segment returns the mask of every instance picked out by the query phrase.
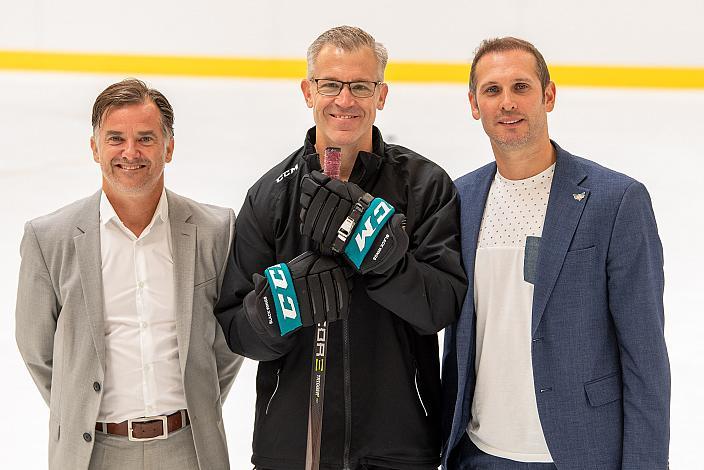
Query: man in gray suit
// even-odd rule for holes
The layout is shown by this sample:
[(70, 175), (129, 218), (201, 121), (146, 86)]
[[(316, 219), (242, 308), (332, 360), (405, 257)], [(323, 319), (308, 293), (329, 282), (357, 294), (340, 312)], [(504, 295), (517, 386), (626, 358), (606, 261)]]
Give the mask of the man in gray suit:
[(136, 79), (129, 79), (110, 86), (99, 95), (93, 107), (91, 149), (102, 171), (102, 191), (27, 223), (21, 246), (21, 261), (16, 314), (16, 337), (21, 354), (50, 411), (49, 442), (49, 468), (56, 469), (229, 469), (221, 406), (243, 359), (230, 352), (212, 311), (218, 296), (234, 228), (233, 210), (200, 204), (165, 190), (163, 172), (173, 153), (173, 111), (165, 96)]

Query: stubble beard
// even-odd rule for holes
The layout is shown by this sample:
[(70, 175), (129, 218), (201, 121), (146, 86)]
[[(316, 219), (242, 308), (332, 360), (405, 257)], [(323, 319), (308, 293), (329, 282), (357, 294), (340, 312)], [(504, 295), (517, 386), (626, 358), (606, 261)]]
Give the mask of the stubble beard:
[(122, 171), (112, 163), (116, 161), (125, 161), (119, 157), (111, 160), (108, 170), (102, 174), (110, 187), (120, 193), (133, 196), (148, 192), (152, 189), (159, 180), (159, 176), (163, 173), (163, 169), (165, 165), (165, 153), (162, 157), (162, 167), (159, 175), (155, 175), (150, 172), (154, 170), (152, 163), (147, 160), (140, 160), (129, 163), (134, 164), (145, 164), (145, 169), (135, 170), (148, 173), (142, 177), (140, 181), (136, 182), (129, 182), (127, 175), (122, 179), (117, 173)]
[(533, 135), (533, 128), (530, 122), (526, 118), (525, 116), (521, 116), (528, 128), (522, 134), (516, 135), (512, 135), (508, 133), (502, 133), (498, 132), (494, 134), (492, 140), (494, 144), (503, 150), (512, 151), (525, 147), (531, 140)]
[(510, 137), (503, 137), (495, 136), (493, 140), (495, 144), (499, 147), (504, 150), (516, 150), (524, 147), (530, 142), (531, 138), (531, 133), (529, 129), (527, 132), (520, 136)]

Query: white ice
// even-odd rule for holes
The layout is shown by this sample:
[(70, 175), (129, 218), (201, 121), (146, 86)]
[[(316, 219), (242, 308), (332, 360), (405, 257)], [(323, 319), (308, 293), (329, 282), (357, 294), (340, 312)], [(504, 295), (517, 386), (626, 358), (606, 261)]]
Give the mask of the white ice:
[[(651, 194), (665, 251), (666, 269), (666, 332), (672, 369), (672, 409), (671, 468), (678, 469), (702, 468), (699, 447), (704, 423), (702, 376), (704, 372), (704, 287), (702, 241), (704, 234), (703, 200), (704, 154), (702, 150), (704, 91), (673, 91), (560, 88), (558, 83), (557, 107), (550, 117), (550, 135), (567, 150), (633, 176), (646, 184)], [(46, 468), (48, 411), (22, 362), (14, 341), (14, 304), (23, 222), (90, 194), (99, 188), (100, 172), (89, 151), (90, 113), (93, 100), (105, 86), (124, 77), (107, 75), (0, 73), (0, 201), (4, 222), (0, 236), (0, 304), (3, 314), (0, 332), (0, 446), (4, 468)], [(141, 77), (165, 93), (176, 109), (175, 158), (166, 171), (166, 185), (172, 190), (200, 201), (239, 208), (247, 189), (261, 174), (300, 146), (313, 118), (303, 101), (297, 80), (261, 81)], [(438, 162), (455, 178), (491, 160), (491, 151), (480, 124), (470, 118), (464, 85), (413, 85), (392, 83), (386, 108), (376, 120), (387, 140), (407, 146)], [(254, 408), (256, 363), (247, 360), (223, 409), (233, 469), (249, 469)]]

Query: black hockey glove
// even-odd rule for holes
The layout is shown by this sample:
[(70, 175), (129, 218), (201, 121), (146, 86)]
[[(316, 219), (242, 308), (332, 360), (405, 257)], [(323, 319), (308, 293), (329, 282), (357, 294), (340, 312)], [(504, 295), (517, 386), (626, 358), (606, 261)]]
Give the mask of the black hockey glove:
[(253, 274), (254, 290), (245, 296), (244, 305), (248, 320), (257, 333), (276, 337), (285, 335), (301, 327), (305, 327), (326, 321), (329, 323), (341, 319), (346, 319), (349, 312), (351, 281), (352, 274), (350, 269), (339, 265), (336, 259), (308, 251), (298, 256), (289, 262), (275, 265), (266, 269), (263, 276), (257, 273)]
[(403, 258), (408, 248), (409, 241), (405, 229), (405, 217), (401, 214), (394, 214), (395, 208), (382, 199), (371, 196), (354, 183), (332, 179), (315, 170), (301, 180), (301, 233), (319, 243), (323, 253), (340, 253), (362, 274), (370, 272), (381, 274), (392, 270)]

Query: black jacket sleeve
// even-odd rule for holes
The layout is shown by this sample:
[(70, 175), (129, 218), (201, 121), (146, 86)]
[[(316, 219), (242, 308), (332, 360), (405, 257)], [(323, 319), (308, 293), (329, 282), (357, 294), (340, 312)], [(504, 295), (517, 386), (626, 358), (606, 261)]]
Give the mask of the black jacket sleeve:
[(459, 205), (457, 192), (452, 182), (445, 172), (437, 168), (424, 178), (417, 178), (409, 188), (407, 215), (410, 242), (408, 251), (403, 260), (391, 274), (379, 276), (367, 275), (367, 291), (370, 298), (412, 325), (421, 334), (434, 334), (457, 319), (467, 287), (466, 276), (462, 267), (460, 251)]
[(275, 250), (271, 238), (272, 229), (265, 229), (255, 210), (255, 201), (256, 191), (254, 187), (247, 195), (242, 208), (236, 219), (235, 234), (225, 273), (219, 300), (215, 308), (215, 315), (222, 328), (229, 347), (234, 352), (259, 361), (274, 360), (286, 354), (293, 346), (293, 339), (296, 333), (280, 338), (275, 338), (256, 332), (249, 320), (245, 309), (244, 298), (255, 289), (251, 278), (254, 273), (262, 273), (268, 267), (276, 264)]

